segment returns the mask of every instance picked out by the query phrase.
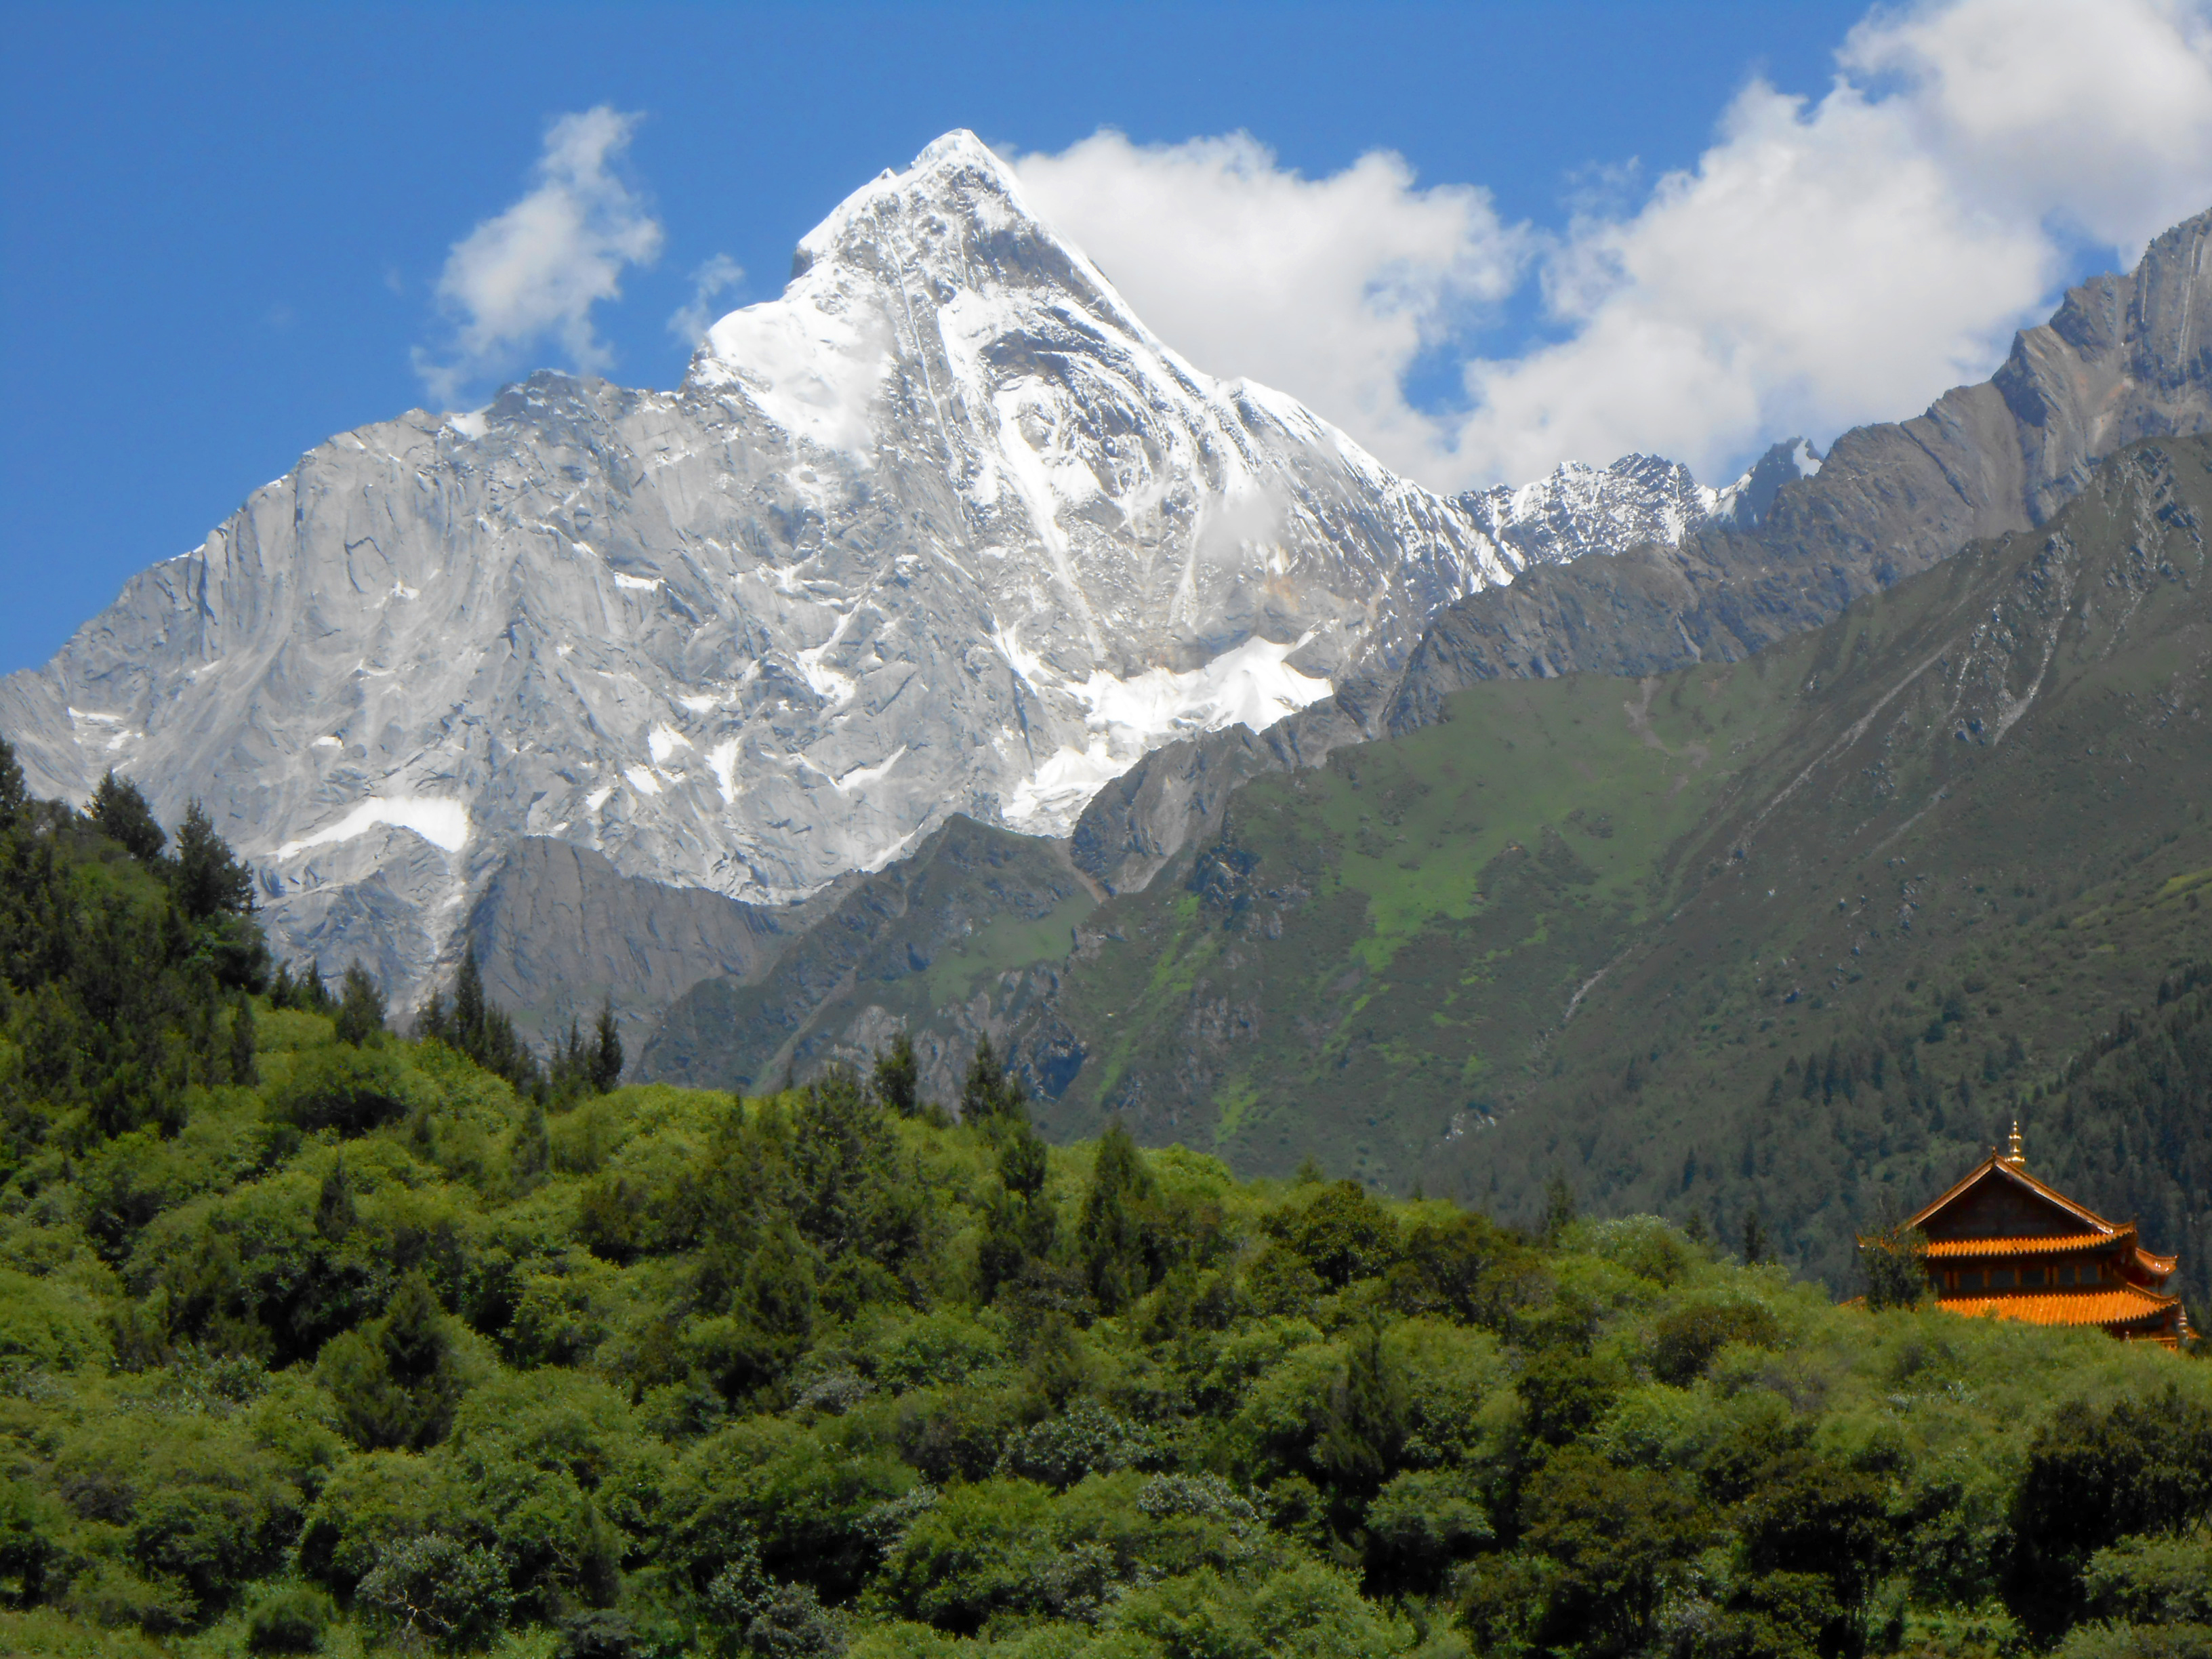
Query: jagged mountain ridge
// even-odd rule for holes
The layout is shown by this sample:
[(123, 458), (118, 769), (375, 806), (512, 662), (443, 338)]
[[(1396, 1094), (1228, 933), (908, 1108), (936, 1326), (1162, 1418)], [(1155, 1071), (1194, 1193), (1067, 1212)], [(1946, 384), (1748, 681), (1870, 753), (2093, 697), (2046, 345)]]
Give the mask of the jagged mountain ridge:
[(1406, 669), (1388, 729), (1412, 730), (1454, 689), (1485, 678), (1589, 672), (1640, 675), (1701, 661), (1732, 661), (1834, 616), (1856, 599), (1947, 557), (1965, 542), (2039, 526), (2082, 490), (2105, 457), (2143, 437), (2185, 435), (2212, 427), (2212, 273), (2205, 266), (2212, 209), (2156, 237), (2130, 273), (2100, 275), (2069, 291), (2047, 324), (2022, 331), (1990, 381), (1951, 391), (1915, 420), (1857, 428), (1838, 439), (1814, 477), (1780, 487), (1753, 525), (1722, 516), (1668, 542), (1656, 538), (1628, 558), (1547, 568), (1508, 593), (1470, 597), (1440, 613)]
[(2200, 432), (2212, 426), (2212, 332), (2196, 319), (2212, 314), (2212, 273), (2204, 267), (2212, 210), (2155, 238), (2130, 274), (2100, 276), (2070, 291), (2047, 324), (2022, 332), (1991, 380), (1948, 392), (1918, 418), (1852, 429), (1820, 458), (1796, 441), (1778, 445), (1680, 534), (1592, 550), (1610, 556), (1536, 562), (1516, 582), (1444, 606), (1401, 669), (1377, 678), (1353, 679), (1269, 731), (1200, 733), (1158, 749), (1094, 797), (1073, 836), (1079, 864), (1109, 889), (1133, 891), (1217, 826), (1231, 792), (1251, 775), (1319, 763), (1340, 745), (1415, 730), (1437, 717), (1452, 692), (1485, 679), (1589, 672), (1640, 676), (1700, 661), (1730, 662), (1838, 615), (1852, 601), (1947, 557), (1967, 541), (2039, 525), (2082, 488), (2103, 457), (2140, 437)]

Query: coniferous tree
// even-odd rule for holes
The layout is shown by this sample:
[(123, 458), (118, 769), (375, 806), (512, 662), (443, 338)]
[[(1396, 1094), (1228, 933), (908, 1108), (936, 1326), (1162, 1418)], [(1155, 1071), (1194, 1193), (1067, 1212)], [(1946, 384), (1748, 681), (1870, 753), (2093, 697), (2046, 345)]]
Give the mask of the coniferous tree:
[(450, 1324), (422, 1273), (416, 1269), (401, 1280), (381, 1320), (332, 1340), (318, 1362), (318, 1370), (337, 1402), (340, 1419), (356, 1443), (369, 1449), (423, 1449), (446, 1437), (461, 1389)]
[(887, 1049), (876, 1054), (871, 1080), (872, 1089), (885, 1109), (902, 1117), (912, 1118), (919, 1112), (919, 1066), (910, 1035), (902, 1030), (896, 1034)]
[(310, 958), (295, 971), (289, 963), (279, 964), (268, 992), (271, 1009), (291, 1009), (316, 1013), (329, 1013), (332, 1005), (331, 995), (313, 960)]
[(1316, 1461), (1332, 1475), (1336, 1487), (1362, 1504), (1379, 1489), (1396, 1464), (1404, 1443), (1408, 1405), (1404, 1381), (1383, 1346), (1382, 1322), (1372, 1318), (1352, 1340), (1345, 1373), (1331, 1393), (1327, 1425), (1316, 1449)]
[(474, 1053), (483, 1046), (486, 1021), (487, 1002), (473, 943), (467, 946), (456, 974), (452, 1011), (453, 1028), (463, 1052)]
[(319, 1191), (315, 1223), (316, 1233), (328, 1243), (337, 1243), (351, 1232), (357, 1220), (349, 1178), (341, 1158), (325, 1176)]
[(546, 1079), (552, 1097), (566, 1100), (586, 1091), (589, 1087), (592, 1053), (582, 1036), (580, 1022), (572, 1016), (565, 1037), (554, 1046)]
[(984, 1128), (1002, 1121), (1028, 1122), (1026, 1091), (1018, 1078), (1010, 1073), (987, 1036), (980, 1036), (963, 1083), (960, 1105), (961, 1121)]
[(249, 914), (253, 907), (252, 872), (216, 832), (199, 801), (191, 801), (177, 836), (174, 882), (178, 900), (188, 918), (198, 923), (218, 915)]
[(385, 1030), (386, 1012), (384, 1000), (374, 979), (357, 959), (348, 966), (336, 1017), (336, 1035), (339, 1041), (358, 1047)]
[(1044, 1191), (1048, 1166), (1046, 1146), (1024, 1116), (1007, 1126), (1000, 1139), (998, 1164), (1000, 1188), (988, 1202), (983, 1234), (977, 1250), (981, 1294), (987, 1301), (1003, 1285), (1018, 1277), (1026, 1264), (1048, 1259), (1057, 1237), (1057, 1217)]
[(533, 1100), (515, 1134), (510, 1158), (510, 1172), (517, 1193), (532, 1190), (544, 1180), (550, 1166), (551, 1147), (544, 1105)]
[(864, 1090), (850, 1066), (834, 1063), (802, 1091), (793, 1121), (793, 1163), (802, 1192), (798, 1217), (802, 1231), (832, 1262), (866, 1246), (870, 1206), (885, 1183), (893, 1148), (882, 1106)]
[(110, 769), (95, 789), (89, 804), (89, 815), (99, 830), (142, 862), (150, 864), (162, 854), (168, 840), (142, 792), (131, 782)]
[(228, 1058), (229, 1081), (237, 1085), (250, 1087), (259, 1082), (255, 1018), (250, 1003), (242, 993), (234, 993), (231, 1003)]
[(594, 1090), (602, 1094), (612, 1091), (619, 1084), (626, 1057), (610, 999), (605, 1000), (596, 1024), (595, 1041), (590, 1057), (590, 1080)]
[(1576, 1194), (1563, 1172), (1555, 1171), (1545, 1185), (1546, 1205), (1542, 1230), (1543, 1241), (1548, 1245), (1556, 1244), (1577, 1216)]
[(1756, 1266), (1771, 1259), (1771, 1248), (1759, 1206), (1754, 1204), (1746, 1213), (1742, 1231), (1742, 1252), (1745, 1266)]
[(4, 738), (0, 738), (0, 834), (14, 827), (27, 802), (25, 778), (13, 747)]
[(435, 994), (418, 1021), (418, 1030), (467, 1055), (484, 1069), (507, 1079), (518, 1091), (535, 1094), (545, 1085), (538, 1060), (514, 1031), (512, 1018), (490, 1000), (484, 988), (474, 947), (468, 946), (457, 971), (450, 1006)]
[(1093, 1297), (1108, 1315), (1117, 1313), (1151, 1288), (1146, 1251), (1146, 1224), (1157, 1198), (1156, 1184), (1134, 1141), (1118, 1118), (1111, 1122), (1099, 1141), (1092, 1179), (1078, 1225), (1077, 1247)]

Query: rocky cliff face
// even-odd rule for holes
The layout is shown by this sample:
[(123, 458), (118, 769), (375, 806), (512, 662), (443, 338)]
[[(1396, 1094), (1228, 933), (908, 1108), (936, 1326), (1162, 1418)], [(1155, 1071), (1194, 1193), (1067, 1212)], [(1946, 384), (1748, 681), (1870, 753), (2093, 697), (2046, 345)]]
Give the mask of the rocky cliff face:
[(0, 681), (0, 718), (38, 788), (82, 799), (111, 765), (140, 781), (171, 820), (193, 795), (259, 869), (279, 945), (336, 968), (359, 955), (403, 1001), (416, 994), (516, 845), (528, 837), (590, 849), (614, 872), (772, 907), (901, 856), (954, 812), (1032, 833), (1064, 833), (1096, 788), (1162, 741), (1237, 723), (1255, 727), (1401, 660), (1439, 606), (1512, 575), (1523, 562), (1466, 507), (1392, 477), (1335, 429), (1266, 387), (1203, 377), (1146, 330), (1088, 259), (1028, 212), (1013, 177), (972, 137), (955, 133), (855, 194), (805, 240), (785, 297), (722, 319), (674, 392), (539, 374), (466, 416), (410, 416), (335, 438), (258, 492), (198, 550), (146, 572), (44, 669)]
[(540, 1046), (560, 1038), (572, 1018), (589, 1030), (603, 1001), (612, 1006), (632, 1055), (641, 1048), (665, 1007), (704, 975), (726, 975), (746, 984), (757, 979), (837, 901), (856, 877), (841, 878), (800, 903), (775, 906), (749, 904), (702, 888), (683, 888), (622, 873), (603, 854), (573, 842), (529, 836), (516, 842), (478, 889), (461, 933), (476, 951), (488, 992), (501, 1006), (514, 1012), (524, 1036)]

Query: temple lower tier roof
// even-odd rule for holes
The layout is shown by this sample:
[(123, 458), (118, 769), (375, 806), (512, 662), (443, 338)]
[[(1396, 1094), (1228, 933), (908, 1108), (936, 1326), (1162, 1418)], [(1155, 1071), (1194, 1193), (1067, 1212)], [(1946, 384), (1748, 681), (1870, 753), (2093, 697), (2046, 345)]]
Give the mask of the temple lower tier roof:
[(1939, 1304), (1944, 1311), (1967, 1316), (1992, 1316), (2043, 1325), (2117, 1327), (2139, 1324), (2162, 1328), (2175, 1318), (2179, 1304), (2177, 1297), (2161, 1296), (2133, 1285), (2123, 1285), (2091, 1289), (2043, 1293), (2008, 1293), (1942, 1296)]

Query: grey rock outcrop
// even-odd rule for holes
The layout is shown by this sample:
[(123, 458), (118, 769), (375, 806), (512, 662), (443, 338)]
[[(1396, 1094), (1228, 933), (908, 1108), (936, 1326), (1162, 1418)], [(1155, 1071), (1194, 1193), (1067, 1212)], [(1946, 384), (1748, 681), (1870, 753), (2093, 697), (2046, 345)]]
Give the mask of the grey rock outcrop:
[(636, 1054), (666, 1006), (704, 977), (724, 975), (750, 983), (767, 972), (787, 946), (823, 914), (853, 878), (833, 884), (803, 903), (779, 906), (750, 905), (701, 888), (679, 888), (620, 872), (605, 855), (576, 842), (526, 836), (514, 844), (478, 891), (462, 932), (477, 952), (486, 989), (498, 1005), (514, 1013), (522, 1035), (538, 1045), (559, 1039), (572, 1018), (589, 1029), (603, 1000), (612, 1005), (629, 1053)]

